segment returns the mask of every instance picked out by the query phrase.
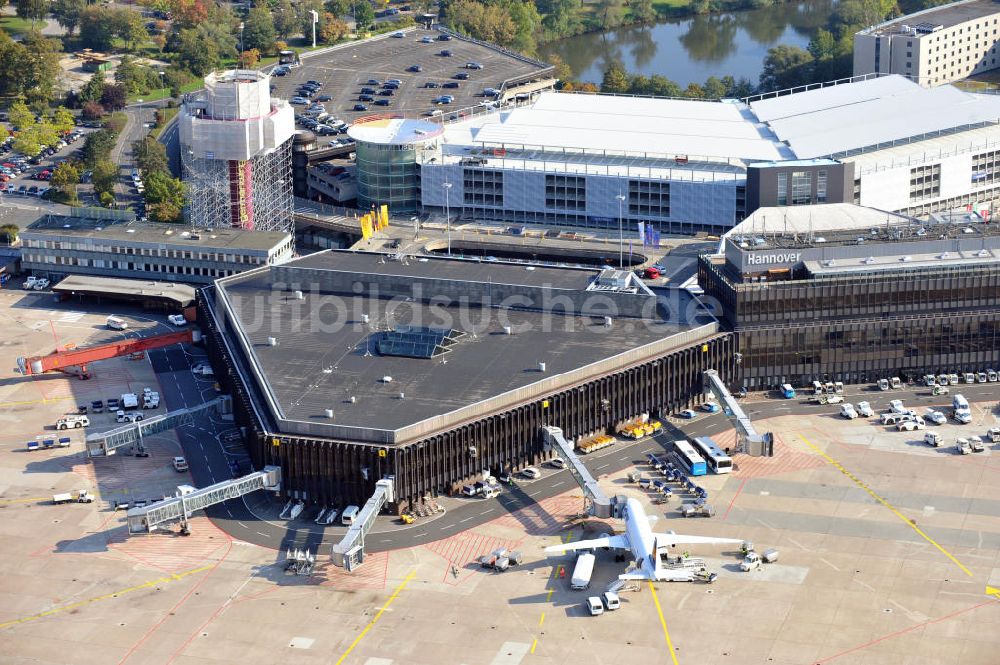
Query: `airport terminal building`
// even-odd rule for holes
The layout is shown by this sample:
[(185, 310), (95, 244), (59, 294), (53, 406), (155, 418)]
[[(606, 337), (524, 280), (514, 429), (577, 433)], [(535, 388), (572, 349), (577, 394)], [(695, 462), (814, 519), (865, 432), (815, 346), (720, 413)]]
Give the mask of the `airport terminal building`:
[(684, 289), (649, 289), (630, 272), (438, 258), (402, 257), (344, 251), (328, 251), (221, 279), (200, 294), (199, 318), (217, 377), (233, 398), (237, 422), (247, 430), (248, 445), (255, 467), (280, 463), (287, 494), (322, 505), (360, 504), (369, 497), (376, 480), (393, 474), (400, 511), (427, 497), (455, 491), (487, 470), (496, 474), (545, 460), (540, 433), (543, 425), (559, 425), (570, 439), (594, 436), (638, 416), (671, 412), (701, 399), (703, 370), (716, 369), (727, 380), (734, 370), (732, 336), (719, 330), (718, 321)]
[(738, 382), (751, 389), (772, 388), (786, 382), (798, 387), (819, 379), (861, 384), (892, 376), (915, 378), (919, 375), (983, 371), (1000, 367), (1000, 230), (974, 213), (934, 216), (929, 222), (844, 204), (804, 208), (761, 209), (723, 238), (719, 254), (699, 259), (699, 282), (706, 295), (719, 303), (725, 327), (735, 333), (739, 355)]
[(620, 218), (633, 228), (637, 222), (655, 225), (665, 232), (724, 232), (761, 207), (847, 202), (915, 216), (972, 204), (978, 209), (991, 209), (1000, 198), (1000, 96), (967, 93), (949, 86), (927, 89), (901, 76), (882, 76), (744, 100), (707, 101), (544, 92), (528, 105), (497, 111), (480, 111), (436, 130), (437, 124), (405, 120), (413, 131), (400, 131), (400, 124), (377, 119), (355, 125), (351, 133), (358, 141), (360, 197), (371, 190), (399, 212), (420, 209), (451, 213), (453, 217), (617, 229)]

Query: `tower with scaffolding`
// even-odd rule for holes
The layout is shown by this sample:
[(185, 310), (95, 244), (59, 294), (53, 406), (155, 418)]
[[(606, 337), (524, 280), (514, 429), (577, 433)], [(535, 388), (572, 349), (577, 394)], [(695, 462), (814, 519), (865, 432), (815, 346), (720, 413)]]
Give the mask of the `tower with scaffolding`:
[(294, 112), (285, 100), (271, 99), (268, 74), (254, 70), (229, 70), (210, 74), (205, 79), (205, 89), (185, 97), (179, 121), (180, 145), (184, 176), (189, 192), (189, 222), (196, 226), (215, 228), (231, 227), (265, 231), (292, 231), (292, 204), (291, 149), (294, 124)]

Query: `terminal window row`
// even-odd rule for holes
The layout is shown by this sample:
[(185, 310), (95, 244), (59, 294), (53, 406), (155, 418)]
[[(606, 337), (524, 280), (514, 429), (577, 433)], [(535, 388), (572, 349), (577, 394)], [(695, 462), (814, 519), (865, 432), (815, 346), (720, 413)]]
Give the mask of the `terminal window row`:
[(488, 170), (464, 169), (463, 195), (464, 205), (504, 206), (503, 192), (503, 172), (498, 170)]
[(198, 260), (221, 261), (236, 263), (264, 264), (266, 257), (261, 256), (251, 256), (243, 254), (233, 254), (157, 248), (158, 249), (115, 245), (104, 245), (63, 241), (39, 240), (29, 239), (25, 241), (25, 248), (68, 250), (166, 258)]
[(995, 150), (973, 155), (972, 166), (971, 183), (981, 185), (996, 182), (1000, 173), (1000, 150)]
[(224, 277), (235, 273), (235, 271), (184, 265), (180, 266), (141, 263), (72, 257), (34, 254), (25, 254), (22, 261), (27, 264), (44, 264), (56, 266), (69, 266), (142, 271), (169, 274), (197, 275), (209, 277)]
[(577, 176), (546, 175), (546, 209), (574, 210), (586, 211), (586, 178)]

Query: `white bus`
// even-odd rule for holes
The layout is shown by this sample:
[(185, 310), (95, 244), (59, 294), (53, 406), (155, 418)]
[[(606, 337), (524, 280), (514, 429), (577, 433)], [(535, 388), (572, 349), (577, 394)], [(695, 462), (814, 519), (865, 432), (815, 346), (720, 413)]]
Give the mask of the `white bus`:
[(676, 451), (676, 455), (682, 465), (691, 476), (697, 476), (706, 475), (707, 471), (705, 460), (700, 456), (688, 441), (684, 440), (677, 440), (673, 442)]
[(694, 448), (700, 452), (708, 467), (713, 473), (720, 474), (728, 473), (732, 472), (732, 459), (709, 437), (696, 437), (694, 440)]

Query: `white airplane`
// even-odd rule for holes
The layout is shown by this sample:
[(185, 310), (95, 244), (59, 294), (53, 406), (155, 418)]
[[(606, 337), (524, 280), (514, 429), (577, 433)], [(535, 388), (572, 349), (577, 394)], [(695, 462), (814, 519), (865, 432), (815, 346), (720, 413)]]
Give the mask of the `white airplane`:
[(656, 520), (656, 516), (647, 516), (640, 502), (633, 498), (628, 498), (623, 511), (623, 517), (626, 527), (624, 534), (579, 541), (546, 547), (546, 553), (556, 553), (583, 549), (610, 548), (628, 550), (632, 553), (635, 563), (635, 572), (627, 572), (619, 575), (619, 579), (626, 580), (677, 581), (689, 579), (689, 572), (663, 568), (658, 555), (660, 550), (682, 544), (741, 544), (743, 540), (735, 539), (676, 534), (672, 532), (656, 533), (652, 531), (651, 522)]

